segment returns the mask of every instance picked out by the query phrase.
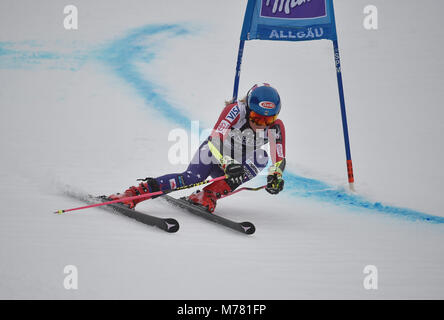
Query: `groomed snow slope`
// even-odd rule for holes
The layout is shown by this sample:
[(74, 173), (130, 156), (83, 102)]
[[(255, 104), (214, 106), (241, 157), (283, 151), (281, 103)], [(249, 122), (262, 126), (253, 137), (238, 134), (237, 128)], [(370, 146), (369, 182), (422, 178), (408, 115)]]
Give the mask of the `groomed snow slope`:
[[(129, 8), (126, 1), (79, 1), (79, 31), (63, 30), (63, 6), (50, 1), (2, 1), (0, 5), (0, 113), (1, 178), (0, 243), (0, 299), (22, 298), (95, 299), (101, 298), (170, 299), (421, 298), (444, 299), (444, 238), (442, 122), (443, 80), (441, 31), (435, 22), (444, 6), (436, 1), (426, 7), (409, 0), (400, 4), (374, 1), (380, 12), (380, 30), (367, 32), (362, 26), (364, 1), (337, 1), (336, 7), (357, 194), (347, 193), (343, 141), (331, 44), (327, 41), (300, 43), (251, 42), (246, 45), (240, 89), (244, 93), (254, 83), (268, 81), (278, 88), (284, 102), (281, 118), (287, 126), (287, 152), (286, 191), (276, 197), (263, 192), (243, 192), (219, 202), (217, 212), (234, 220), (255, 222), (257, 234), (247, 237), (172, 208), (158, 199), (139, 204), (139, 210), (178, 219), (182, 229), (171, 235), (95, 208), (57, 217), (52, 211), (82, 205), (62, 195), (68, 187), (95, 194), (111, 194), (135, 183), (137, 178), (185, 170), (186, 164), (172, 165), (167, 155), (174, 142), (167, 139), (172, 129), (181, 128), (190, 133), (190, 121), (199, 121), (201, 129), (211, 128), (224, 102), (231, 94), (238, 40), (245, 4), (239, 1), (193, 1), (193, 5), (177, 1), (132, 1)], [(79, 269), (79, 290), (63, 289), (63, 267), (74, 264)], [(365, 265), (376, 265), (379, 276), (378, 290), (364, 290)], [(408, 24), (413, 12), (420, 23)], [(260, 177), (250, 185), (262, 185), (265, 177)]]

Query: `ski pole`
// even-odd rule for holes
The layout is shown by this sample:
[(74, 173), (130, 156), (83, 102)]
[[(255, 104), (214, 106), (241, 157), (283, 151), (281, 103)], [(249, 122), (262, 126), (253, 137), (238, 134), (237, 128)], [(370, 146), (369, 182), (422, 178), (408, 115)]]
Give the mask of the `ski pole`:
[(89, 208), (102, 206), (111, 204), (138, 199), (149, 198), (166, 194), (172, 192), (187, 189), (206, 184), (221, 180), (226, 179), (226, 176), (221, 176), (216, 178), (207, 180), (170, 190), (153, 192), (141, 195), (133, 196), (120, 199), (103, 202), (89, 205), (80, 207), (62, 210), (58, 210), (53, 213), (60, 214), (67, 212), (85, 209)]
[(254, 188), (248, 187), (244, 187), (234, 191), (225, 195), (221, 195), (221, 199), (222, 198), (232, 195), (241, 191), (258, 191), (267, 187), (267, 185), (265, 185), (258, 187)]

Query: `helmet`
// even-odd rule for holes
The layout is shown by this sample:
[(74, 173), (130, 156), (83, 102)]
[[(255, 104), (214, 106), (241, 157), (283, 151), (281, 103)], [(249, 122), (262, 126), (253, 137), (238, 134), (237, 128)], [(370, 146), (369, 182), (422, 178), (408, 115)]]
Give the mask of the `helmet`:
[(275, 89), (268, 84), (264, 83), (255, 85), (247, 92), (247, 106), (249, 110), (254, 112), (259, 115), (266, 116), (276, 116), (279, 114), (281, 107), (281, 102), (280, 97), (276, 89)]

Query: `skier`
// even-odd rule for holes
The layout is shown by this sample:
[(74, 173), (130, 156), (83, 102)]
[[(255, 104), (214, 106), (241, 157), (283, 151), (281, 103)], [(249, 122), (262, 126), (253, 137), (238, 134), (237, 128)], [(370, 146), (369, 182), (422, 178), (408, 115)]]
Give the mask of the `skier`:
[[(236, 102), (227, 102), (214, 127), (211, 134), (200, 146), (185, 172), (165, 175), (155, 178), (146, 178), (137, 186), (130, 187), (122, 194), (117, 193), (108, 197), (113, 200), (160, 191), (165, 191), (200, 182), (210, 176), (214, 178), (225, 175), (226, 179), (217, 181), (190, 195), (188, 199), (191, 203), (205, 207), (209, 212), (213, 212), (217, 201), (222, 195), (226, 195), (233, 191), (243, 183), (250, 180), (256, 176), (266, 167), (268, 160), (268, 153), (260, 147), (269, 143), (272, 156), (272, 164), (269, 169), (266, 190), (271, 194), (277, 194), (284, 189), (284, 181), (282, 176), (285, 166), (285, 130), (283, 122), (277, 118), (281, 108), (281, 101), (277, 90), (267, 84), (257, 84), (252, 87), (244, 98)], [(136, 204), (149, 198), (144, 198), (122, 202), (130, 208), (134, 208)]]

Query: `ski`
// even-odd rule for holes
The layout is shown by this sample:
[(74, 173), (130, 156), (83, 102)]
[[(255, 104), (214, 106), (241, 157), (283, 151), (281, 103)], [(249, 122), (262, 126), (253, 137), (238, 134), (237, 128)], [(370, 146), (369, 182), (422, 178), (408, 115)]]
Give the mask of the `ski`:
[(236, 222), (234, 221), (209, 212), (203, 208), (189, 202), (184, 198), (177, 199), (168, 195), (160, 196), (171, 204), (177, 207), (184, 209), (193, 214), (201, 217), (224, 226), (245, 234), (250, 235), (254, 233), (256, 229), (254, 225), (250, 222)]
[[(162, 218), (149, 215), (133, 209), (130, 209), (124, 205), (119, 203), (115, 203), (107, 205), (101, 206), (100, 208), (116, 213), (120, 214), (133, 219), (144, 224), (157, 227), (169, 233), (174, 233), (178, 231), (180, 226), (176, 219), (168, 218)], [(86, 203), (92, 204), (109, 200), (105, 196), (97, 197), (89, 195), (83, 195), (78, 193), (72, 192), (65, 192), (65, 194), (71, 197)]]

